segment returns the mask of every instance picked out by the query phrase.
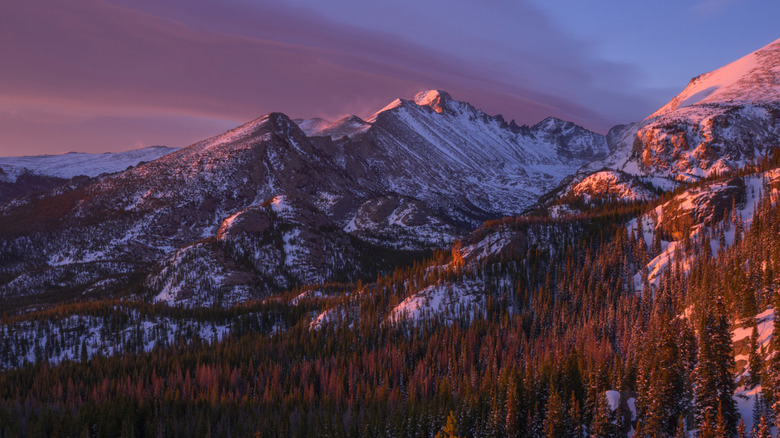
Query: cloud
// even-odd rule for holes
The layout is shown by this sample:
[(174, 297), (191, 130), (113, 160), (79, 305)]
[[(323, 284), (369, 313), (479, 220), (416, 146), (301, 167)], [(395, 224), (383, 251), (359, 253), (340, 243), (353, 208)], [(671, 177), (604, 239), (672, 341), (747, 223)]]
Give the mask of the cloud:
[(705, 0), (692, 6), (691, 10), (698, 15), (703, 17), (707, 17), (718, 14), (726, 9), (731, 6), (739, 2), (739, 0)]
[[(3, 2), (0, 11), (0, 58), (11, 61), (0, 63), (0, 155), (17, 155), (23, 150), (52, 148), (57, 150), (123, 148), (155, 133), (172, 147), (194, 140), (187, 130), (204, 136), (203, 126), (219, 129), (226, 124), (237, 124), (274, 110), (294, 116), (335, 118), (348, 112), (366, 116), (396, 97), (408, 97), (423, 88), (441, 88), (488, 111), (530, 123), (552, 114), (603, 131), (627, 114), (643, 115), (653, 109), (649, 101), (624, 88), (636, 72), (626, 65), (610, 64), (588, 55), (588, 48), (565, 37), (532, 8), (524, 8), (526, 33), (539, 39), (534, 44), (514, 45), (505, 35), (465, 42), (452, 41), (450, 50), (445, 48), (446, 39), (415, 40), (413, 30), (397, 32), (345, 24), (302, 7), (226, 2), (218, 8), (211, 2), (171, 0), (164, 2), (107, 3), (101, 0), (40, 0), (32, 2)], [(434, 26), (418, 35), (453, 31), (452, 22), (441, 28)], [(175, 120), (170, 136), (156, 121)], [(109, 127), (118, 133), (112, 140)], [(150, 129), (137, 121), (145, 120)]]

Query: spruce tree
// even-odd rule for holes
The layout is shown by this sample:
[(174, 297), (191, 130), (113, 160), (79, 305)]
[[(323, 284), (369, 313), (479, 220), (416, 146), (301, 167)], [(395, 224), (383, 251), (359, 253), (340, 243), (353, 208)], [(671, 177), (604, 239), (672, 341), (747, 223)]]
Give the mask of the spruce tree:
[(754, 318), (754, 323), (749, 341), (749, 355), (748, 359), (749, 363), (749, 375), (746, 383), (749, 388), (753, 388), (761, 383), (761, 376), (763, 364), (763, 360), (759, 354), (758, 345), (758, 334), (757, 325)]
[(710, 411), (706, 411), (702, 420), (699, 426), (699, 433), (698, 438), (724, 438), (716, 435), (716, 426)]
[(521, 432), (520, 418), (520, 411), (518, 391), (515, 379), (511, 378), (507, 388), (506, 403), (506, 420), (505, 428), (507, 437), (512, 438), (519, 437)]
[(756, 438), (771, 438), (772, 436), (771, 432), (771, 428), (767, 419), (766, 415), (762, 415), (762, 416), (758, 425), (755, 429), (754, 436)]
[(435, 435), (435, 438), (458, 438), (458, 425), (453, 411), (450, 412), (447, 418), (445, 426)]
[(761, 392), (756, 392), (753, 405), (752, 415), (753, 423), (753, 428), (755, 429), (759, 423), (761, 419), (761, 417), (765, 415), (765, 401), (763, 397)]
[(718, 414), (716, 418), (715, 430), (716, 436), (721, 437), (728, 437), (734, 435), (728, 431), (728, 426), (723, 414), (722, 406), (718, 409)]
[(774, 317), (775, 317), (771, 342), (771, 349), (774, 353), (770, 358), (766, 372), (767, 393), (765, 396), (770, 403), (775, 416), (776, 421), (780, 421), (780, 317), (777, 316), (780, 312), (780, 291), (775, 290), (773, 301)]
[(619, 432), (618, 432), (614, 422), (615, 415), (613, 413), (603, 392), (596, 402), (596, 413), (595, 411), (590, 436), (597, 438), (613, 438), (619, 436)]
[(675, 434), (675, 438), (687, 438), (686, 433), (684, 420), (683, 415), (680, 415), (677, 424)]
[(583, 418), (579, 402), (576, 398), (574, 393), (572, 392), (568, 406), (568, 427), (567, 436), (579, 438), (583, 436)]
[(747, 438), (746, 426), (745, 425), (744, 420), (740, 419), (740, 421), (737, 428), (737, 437), (740, 438)]
[(714, 419), (720, 414), (723, 418), (723, 422), (728, 433), (735, 433), (739, 416), (733, 396), (736, 386), (731, 370), (734, 366), (734, 358), (728, 319), (723, 302), (721, 297), (715, 297), (713, 307), (703, 316), (700, 332), (700, 338), (699, 361), (696, 368), (696, 378), (694, 391), (696, 396), (696, 410), (697, 420), (701, 424), (708, 415), (710, 419)]
[(567, 429), (566, 414), (560, 395), (559, 397), (558, 391), (553, 388), (551, 388), (547, 406), (546, 416), (544, 422), (544, 436), (550, 438), (565, 436)]
[(632, 438), (645, 438), (645, 435), (643, 431), (643, 424), (640, 422), (638, 422), (636, 427)]

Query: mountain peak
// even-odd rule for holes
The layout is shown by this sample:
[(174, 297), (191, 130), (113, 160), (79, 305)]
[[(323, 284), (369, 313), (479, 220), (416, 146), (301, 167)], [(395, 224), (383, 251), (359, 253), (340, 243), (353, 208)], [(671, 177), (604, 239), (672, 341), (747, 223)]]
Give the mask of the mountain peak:
[(427, 91), (423, 91), (415, 95), (414, 100), (415, 103), (420, 106), (428, 106), (438, 113), (442, 113), (446, 109), (448, 104), (452, 101), (452, 97), (446, 91), (438, 90), (429, 90)]
[(573, 122), (563, 120), (553, 116), (549, 116), (544, 119), (532, 127), (532, 129), (553, 129), (573, 125)]
[(264, 133), (272, 132), (277, 134), (284, 133), (289, 133), (293, 126), (295, 130), (299, 130), (298, 126), (286, 114), (279, 112), (272, 112), (246, 123), (215, 137), (209, 141), (214, 139), (231, 140), (240, 137), (250, 137), (260, 135)]
[(374, 123), (381, 114), (397, 108), (414, 106), (427, 107), (431, 108), (437, 113), (441, 114), (454, 111), (454, 101), (450, 95), (446, 91), (434, 89), (417, 93), (411, 101), (409, 100), (398, 98), (383, 108), (378, 111), (366, 120), (367, 123)]
[(713, 71), (696, 76), (688, 84), (684, 90), (668, 103), (652, 114), (649, 118), (660, 116), (680, 108), (701, 104), (734, 103), (756, 103), (776, 101), (780, 100), (780, 68), (776, 67), (780, 64), (780, 39), (779, 39), (739, 59)]

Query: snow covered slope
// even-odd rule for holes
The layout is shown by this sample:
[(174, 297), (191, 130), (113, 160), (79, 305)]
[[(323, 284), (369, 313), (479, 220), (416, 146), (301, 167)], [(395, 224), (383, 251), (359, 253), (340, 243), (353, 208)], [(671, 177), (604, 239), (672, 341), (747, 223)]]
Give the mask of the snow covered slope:
[[(636, 232), (641, 221), (642, 236), (652, 255), (646, 269), (646, 278), (641, 271), (634, 275), (634, 286), (636, 291), (643, 292), (647, 287), (656, 288), (664, 273), (676, 263), (685, 273), (689, 270), (692, 262), (700, 253), (685, 251), (685, 242), (706, 242), (710, 245), (700, 244), (715, 258), (720, 251), (734, 244), (736, 233), (743, 233), (750, 228), (757, 206), (762, 202), (775, 202), (779, 193), (777, 182), (780, 178), (780, 168), (769, 171), (741, 178), (726, 178), (684, 191), (642, 216), (628, 223), (629, 234)], [(657, 247), (653, 249), (657, 239)]]
[(506, 121), (500, 116), (490, 116), (467, 103), (454, 100), (445, 91), (431, 90), (419, 93), (411, 100), (397, 99), (364, 121), (354, 116), (346, 117), (326, 128), (312, 121), (299, 122), (313, 135), (326, 135), (339, 140), (328, 144), (327, 152), (343, 169), (361, 183), (372, 183), (381, 190), (417, 198), (475, 225), (487, 217), (518, 213), (535, 202), (540, 195), (555, 187), (568, 175), (584, 164), (607, 155), (608, 148), (604, 137), (568, 122), (550, 118), (531, 128)]
[(605, 200), (635, 201), (652, 199), (655, 195), (650, 189), (652, 185), (642, 181), (638, 178), (619, 171), (609, 170), (592, 173), (571, 187), (570, 193), (575, 196), (583, 198), (585, 201), (598, 200)]
[(579, 172), (579, 179), (605, 167), (626, 172), (633, 175), (642, 175), (684, 182), (691, 182), (710, 175), (740, 168), (779, 146), (780, 130), (780, 39), (732, 63), (714, 71), (700, 75), (693, 79), (684, 90), (667, 104), (640, 122), (613, 128), (607, 136), (612, 152), (606, 159), (589, 164)]
[(65, 178), (71, 178), (78, 175), (83, 175), (94, 177), (104, 173), (113, 173), (122, 171), (141, 162), (153, 161), (178, 149), (164, 146), (151, 146), (146, 148), (114, 153), (104, 153), (100, 154), (71, 152), (66, 154), (13, 157), (0, 157), (0, 168), (4, 172), (0, 173), (0, 178), (4, 175), (7, 180), (12, 182), (26, 170), (35, 174)]
[(776, 41), (725, 66), (711, 72), (702, 74), (692, 79), (683, 91), (668, 103), (652, 114), (650, 118), (662, 116), (677, 109), (694, 105), (717, 104), (724, 103), (735, 104), (759, 104), (765, 102), (780, 101), (780, 90), (778, 86), (780, 79), (780, 40)]

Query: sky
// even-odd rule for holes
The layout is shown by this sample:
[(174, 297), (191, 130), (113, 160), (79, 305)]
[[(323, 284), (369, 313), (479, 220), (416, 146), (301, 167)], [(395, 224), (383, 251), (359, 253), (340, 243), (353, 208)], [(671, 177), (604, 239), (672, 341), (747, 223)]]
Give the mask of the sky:
[(442, 89), (490, 114), (501, 114), (522, 124), (533, 124), (550, 115), (569, 120), (604, 134), (613, 125), (641, 120), (682, 90), (691, 77), (720, 67), (780, 38), (780, 2), (761, 0), (662, 0), (650, 2), (591, 0), (393, 0), (288, 0), (284, 2), (251, 0), (32, 0), (0, 2), (0, 156), (118, 151), (153, 145), (182, 147), (273, 111), (281, 111), (294, 118), (320, 117), (332, 120), (351, 113), (366, 118), (396, 98), (410, 98), (421, 90)]

